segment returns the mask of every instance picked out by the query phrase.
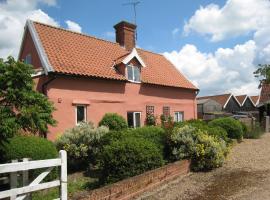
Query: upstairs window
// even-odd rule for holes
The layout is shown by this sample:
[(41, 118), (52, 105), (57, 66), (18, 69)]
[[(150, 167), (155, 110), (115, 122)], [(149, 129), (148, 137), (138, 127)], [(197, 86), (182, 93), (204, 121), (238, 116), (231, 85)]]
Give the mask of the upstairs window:
[(28, 54), (25, 58), (24, 63), (27, 64), (32, 64), (32, 59), (31, 54)]
[(127, 65), (127, 70), (128, 80), (134, 82), (140, 82), (140, 73), (141, 75), (140, 69), (139, 67), (131, 65)]

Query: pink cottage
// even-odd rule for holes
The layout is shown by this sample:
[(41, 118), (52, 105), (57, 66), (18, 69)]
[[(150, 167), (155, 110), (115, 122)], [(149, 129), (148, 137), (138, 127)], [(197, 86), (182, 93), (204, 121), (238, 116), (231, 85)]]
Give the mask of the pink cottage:
[(53, 102), (56, 109), (53, 115), (58, 122), (57, 127), (50, 127), (48, 135), (49, 139), (53, 140), (66, 129), (73, 127), (81, 121), (92, 121), (96, 126), (105, 113), (112, 112), (118, 113), (127, 119), (129, 126), (134, 127), (138, 127), (145, 124), (146, 113), (151, 113), (157, 116), (164, 114), (173, 116), (175, 121), (179, 121), (197, 118), (196, 101), (196, 96), (198, 89), (177, 70), (174, 65), (170, 62), (162, 55), (144, 50), (136, 47), (135, 42), (135, 35), (136, 25), (123, 21), (115, 25), (116, 35), (116, 42), (112, 42), (86, 35), (28, 20), (25, 27), (23, 39), (20, 50), (19, 59), (34, 66), (36, 73), (33, 77), (35, 81), (37, 90), (43, 93)]

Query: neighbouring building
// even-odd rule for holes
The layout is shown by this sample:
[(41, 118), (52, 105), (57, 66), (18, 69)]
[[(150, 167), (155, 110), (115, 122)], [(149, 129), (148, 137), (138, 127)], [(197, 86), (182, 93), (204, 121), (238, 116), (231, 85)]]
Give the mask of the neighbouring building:
[(259, 110), (259, 120), (263, 122), (264, 116), (270, 116), (270, 84), (262, 84), (260, 96), (258, 101), (259, 101), (257, 106)]
[(212, 99), (198, 99), (197, 102), (197, 106), (198, 118), (200, 119), (209, 120), (215, 118), (215, 115), (221, 113), (222, 111), (222, 105), (216, 101)]
[(58, 122), (57, 127), (50, 127), (49, 131), (48, 138), (53, 140), (66, 129), (73, 127), (81, 121), (92, 121), (96, 126), (105, 113), (111, 112), (115, 112), (126, 118), (130, 127), (138, 127), (144, 124), (147, 113), (159, 116), (162, 114), (173, 116), (175, 121), (179, 121), (189, 119), (193, 119), (197, 117), (197, 110), (196, 97), (198, 89), (178, 71), (174, 65), (166, 59), (163, 55), (144, 50), (136, 47), (135, 39), (136, 25), (122, 21), (114, 26), (116, 33), (116, 42), (112, 42), (86, 35), (28, 20), (25, 27), (24, 34), (19, 54), (19, 59), (34, 66), (36, 73), (33, 77), (36, 84), (36, 89), (46, 95), (53, 102), (56, 109), (53, 115)]
[[(215, 101), (220, 104), (222, 108), (222, 112), (227, 113), (235, 113), (240, 111), (241, 109), (241, 105), (234, 95), (230, 94), (220, 94), (222, 95), (205, 96), (199, 97), (198, 96), (197, 101), (205, 99), (210, 99), (214, 101)], [(217, 106), (218, 110), (216, 110), (216, 112), (220, 112), (219, 108)]]
[[(249, 112), (256, 111), (258, 110), (256, 106), (256, 102), (254, 103), (251, 97), (247, 95), (238, 95), (240, 96), (235, 96), (238, 101), (241, 105), (241, 106), (240, 110), (242, 111)], [(254, 99), (255, 101), (255, 97), (254, 95)]]

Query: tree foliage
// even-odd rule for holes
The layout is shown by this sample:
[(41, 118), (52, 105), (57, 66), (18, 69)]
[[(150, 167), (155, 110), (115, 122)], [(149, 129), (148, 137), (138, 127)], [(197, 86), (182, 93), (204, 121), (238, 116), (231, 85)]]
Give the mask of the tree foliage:
[(55, 125), (56, 123), (52, 116), (52, 112), (55, 110), (52, 103), (48, 101), (47, 97), (40, 93), (34, 90), (34, 82), (31, 76), (34, 72), (32, 66), (19, 61), (15, 61), (15, 59), (11, 57), (8, 57), (7, 62), (0, 58), (0, 143), (7, 139), (11, 137), (20, 130), (30, 133), (37, 134), (35, 133), (44, 134), (48, 129), (48, 125)]
[(254, 73), (254, 74), (256, 78), (260, 78), (260, 81), (259, 88), (263, 85), (261, 84), (267, 83), (265, 84), (270, 84), (270, 64), (263, 64), (265, 65), (259, 64), (258, 67), (259, 67)]

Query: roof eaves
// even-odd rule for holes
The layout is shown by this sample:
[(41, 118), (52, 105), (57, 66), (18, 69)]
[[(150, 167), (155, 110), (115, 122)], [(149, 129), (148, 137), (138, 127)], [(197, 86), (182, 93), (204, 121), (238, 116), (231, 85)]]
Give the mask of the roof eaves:
[(34, 25), (33, 21), (32, 21), (28, 19), (26, 23), (26, 27), (27, 26), (34, 43), (36, 49), (46, 74), (48, 74), (48, 72), (53, 72), (54, 70), (51, 64), (50, 63), (48, 58), (43, 47), (37, 32)]

